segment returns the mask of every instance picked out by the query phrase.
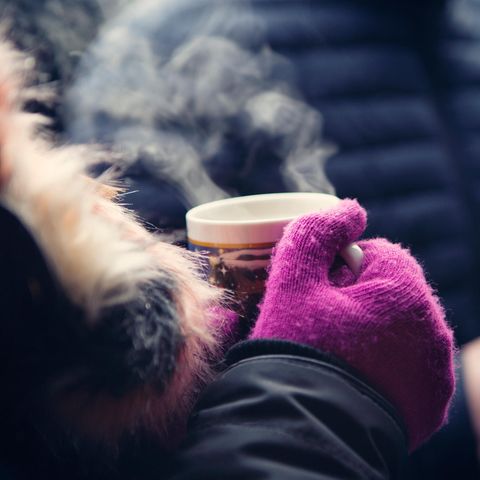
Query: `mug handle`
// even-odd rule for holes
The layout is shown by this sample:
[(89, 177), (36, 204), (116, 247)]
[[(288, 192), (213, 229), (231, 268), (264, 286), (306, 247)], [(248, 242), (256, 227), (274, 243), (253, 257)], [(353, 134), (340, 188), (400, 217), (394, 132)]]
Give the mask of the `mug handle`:
[(340, 252), (341, 257), (343, 258), (345, 262), (355, 275), (358, 276), (361, 270), (362, 265), (364, 256), (364, 253), (360, 247), (356, 244), (350, 244), (342, 250)]

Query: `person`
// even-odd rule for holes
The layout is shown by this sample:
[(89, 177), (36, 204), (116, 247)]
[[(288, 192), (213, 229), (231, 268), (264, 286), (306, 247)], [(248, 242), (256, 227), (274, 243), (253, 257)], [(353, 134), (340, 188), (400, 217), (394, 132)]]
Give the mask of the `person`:
[[(343, 0), (338, 2), (242, 1), (180, 1), (138, 2), (113, 22), (114, 29), (104, 28), (91, 50), (98, 54), (100, 44), (115, 48), (106, 48), (107, 82), (87, 82), (86, 97), (77, 96), (78, 103), (87, 109), (95, 127), (84, 135), (85, 141), (137, 138), (146, 145), (156, 145), (148, 135), (134, 135), (146, 130), (131, 128), (138, 124), (137, 109), (124, 109), (125, 119), (103, 108), (106, 99), (113, 99), (118, 108), (139, 98), (139, 92), (151, 92), (141, 86), (133, 95), (126, 78), (136, 82), (154, 77), (148, 85), (156, 86), (166, 78), (147, 68), (125, 75), (125, 67), (132, 64), (129, 60), (145, 54), (156, 67), (173, 58), (174, 76), (166, 79), (169, 86), (191, 86), (192, 95), (181, 105), (198, 107), (198, 118), (187, 114), (185, 123), (161, 114), (147, 125), (188, 139), (187, 147), (201, 143), (210, 129), (220, 132), (198, 152), (209, 174), (228, 194), (258, 193), (291, 188), (291, 178), (282, 174), (282, 165), (293, 149), (286, 148), (280, 131), (249, 122), (253, 118), (264, 121), (269, 118), (252, 116), (252, 104), (243, 96), (232, 112), (221, 88), (218, 97), (207, 95), (208, 101), (198, 101), (208, 84), (243, 91), (234, 80), (240, 72), (249, 79), (272, 80), (264, 75), (265, 69), (280, 75), (280, 83), (273, 84), (274, 91), (292, 94), (292, 99), (305, 101), (309, 108), (300, 110), (316, 131), (321, 122), (315, 112), (323, 117), (323, 136), (339, 148), (327, 163), (327, 172), (340, 196), (355, 196), (369, 209), (369, 234), (386, 236), (410, 246), (426, 268), (429, 278), (437, 285), (461, 345), (478, 336), (477, 313), (476, 199), (474, 194), (475, 140), (472, 130), (476, 122), (475, 91), (469, 88), (477, 79), (475, 65), (467, 50), (455, 48), (460, 38), (475, 46), (476, 7), (474, 1), (414, 2), (393, 2)], [(182, 227), (185, 205), (181, 193), (146, 154), (126, 172), (135, 193), (128, 198), (136, 210), (155, 225)], [(449, 437), (442, 447), (449, 455), (432, 450), (426, 470), (437, 464), (440, 475), (452, 476), (441, 460), (458, 468), (474, 462), (470, 430), (464, 427), (455, 437)], [(204, 45), (225, 47), (218, 58), (235, 67), (225, 83), (219, 82), (214, 68), (205, 83), (191, 82), (205, 78), (204, 49), (179, 49), (201, 31)], [(311, 135), (301, 135), (305, 122), (289, 136), (308, 140), (302, 151), (315, 152), (315, 164), (321, 166), (322, 150), (307, 142)], [(227, 21), (208, 21), (211, 13), (228, 4), (234, 8)], [(154, 99), (163, 98), (156, 90), (140, 106), (144, 112), (151, 112)], [(246, 93), (261, 94), (258, 84), (248, 83)], [(218, 101), (225, 109), (220, 117), (210, 107)], [(64, 118), (68, 132), (75, 120), (65, 110)], [(183, 148), (181, 158), (187, 158), (196, 149)], [(456, 422), (451, 421), (443, 431), (450, 434)], [(468, 427), (467, 413), (462, 407), (463, 426)], [(193, 136), (188, 127), (192, 124), (201, 126)], [(93, 65), (86, 56), (83, 72)], [(128, 87), (122, 95), (115, 95), (121, 85)], [(26, 7), (16, 20), (31, 14)], [(244, 51), (267, 54), (258, 56), (244, 55)], [(119, 38), (125, 38), (127, 46), (118, 47)], [(203, 178), (186, 172), (183, 177)], [(445, 228), (445, 217), (449, 217), (449, 228)], [(433, 446), (442, 432), (429, 443)], [(106, 90), (96, 93), (99, 84)], [(82, 124), (79, 110), (76, 119)]]
[[(185, 212), (193, 201), (211, 201), (214, 197), (196, 197), (203, 179), (214, 196), (220, 187), (229, 196), (296, 190), (324, 190), (333, 186), (338, 197), (356, 197), (369, 211), (368, 235), (383, 236), (407, 245), (420, 260), (441, 295), (461, 346), (480, 335), (478, 294), (478, 214), (476, 174), (478, 167), (475, 129), (479, 116), (475, 86), (480, 80), (469, 50), (457, 47), (462, 42), (477, 46), (476, 25), (480, 22), (475, 0), (409, 1), (354, 0), (326, 1), (263, 0), (137, 1), (106, 22), (95, 41), (87, 49), (63, 100), (66, 141), (99, 142), (118, 148), (128, 158), (124, 167), (126, 181), (132, 191), (127, 200), (140, 215), (159, 228), (183, 228)], [(330, 186), (318, 178), (324, 170)], [(188, 192), (190, 177), (198, 180)]]
[[(475, 0), (412, 1), (342, 0), (336, 2), (233, 0), (225, 2), (183, 0), (179, 1), (139, 2), (105, 24), (105, 28), (91, 47), (66, 100), (67, 139), (104, 141), (135, 152), (125, 175), (135, 193), (128, 197), (134, 209), (160, 227), (182, 228), (186, 204), (181, 182), (155, 163), (156, 155), (164, 162), (164, 151), (155, 147), (166, 137), (173, 140), (168, 145), (182, 145), (181, 154), (172, 157), (183, 160), (192, 151), (215, 184), (230, 195), (240, 195), (302, 189), (320, 190), (326, 186), (317, 178), (323, 167), (339, 197), (356, 197), (369, 211), (368, 236), (384, 236), (408, 246), (420, 261), (442, 298), (458, 343), (466, 352), (458, 357), (464, 372), (450, 422), (442, 432), (411, 458), (411, 478), (450, 478), (456, 474), (468, 479), (478, 477), (473, 417), (478, 410), (475, 344), (467, 345), (480, 335), (479, 314), (479, 229), (477, 129), (480, 116), (476, 86), (480, 79), (472, 51), (478, 47), (478, 9)], [(148, 65), (139, 76), (128, 72), (128, 66)], [(128, 32), (120, 49), (119, 31)], [(338, 149), (328, 155), (327, 143)], [(116, 99), (128, 99), (129, 109)], [(182, 177), (201, 178), (186, 171)], [(133, 90), (145, 96), (128, 94)]]
[[(169, 478), (219, 478), (263, 476), (319, 478), (327, 471), (342, 479), (347, 474), (368, 478), (397, 477), (405, 452), (415, 450), (445, 423), (454, 388), (453, 335), (445, 320), (443, 310), (414, 258), (398, 245), (379, 239), (358, 242), (364, 256), (358, 277), (345, 264), (335, 262), (338, 253), (361, 236), (366, 229), (366, 213), (355, 200), (344, 200), (332, 209), (304, 216), (290, 223), (276, 247), (260, 312), (247, 342), (234, 346), (227, 356), (228, 367), (212, 383), (215, 342), (221, 343), (235, 318), (227, 315), (218, 299), (221, 293), (198, 276), (193, 259), (181, 249), (158, 241), (114, 202), (116, 191), (86, 177), (86, 150), (57, 148), (38, 135), (39, 117), (22, 112), (24, 57), (5, 43), (0, 43), (0, 224), (1, 228), (0, 275), (0, 373), (4, 394), (0, 400), (0, 460), (15, 479), (30, 478), (38, 471), (47, 478)], [(185, 434), (183, 425), (199, 389), (210, 383)], [(171, 452), (179, 435), (186, 435), (185, 448)]]

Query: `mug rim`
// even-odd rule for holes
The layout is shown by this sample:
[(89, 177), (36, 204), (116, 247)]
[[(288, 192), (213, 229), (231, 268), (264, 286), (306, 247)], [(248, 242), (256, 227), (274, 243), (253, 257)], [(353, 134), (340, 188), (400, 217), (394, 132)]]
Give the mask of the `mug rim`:
[[(190, 242), (196, 246), (215, 247), (220, 245), (225, 248), (235, 248), (239, 245), (244, 245), (248, 248), (275, 242), (281, 238), (285, 226), (293, 220), (303, 214), (314, 213), (333, 206), (341, 200), (334, 195), (314, 192), (281, 192), (228, 198), (199, 205), (189, 210), (186, 215), (187, 235)], [(226, 220), (206, 218), (202, 218), (201, 214), (214, 208), (256, 203), (262, 203), (274, 200), (286, 200), (291, 201), (295, 199), (312, 201), (312, 208), (305, 211), (270, 219), (266, 218), (233, 220)], [(236, 247), (228, 247), (233, 244)]]

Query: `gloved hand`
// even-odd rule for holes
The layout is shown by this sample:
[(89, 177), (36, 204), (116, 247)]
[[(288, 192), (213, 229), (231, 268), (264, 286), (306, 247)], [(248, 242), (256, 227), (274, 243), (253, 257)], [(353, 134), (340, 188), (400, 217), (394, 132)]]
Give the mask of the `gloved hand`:
[(408, 251), (383, 239), (358, 242), (365, 255), (358, 279), (344, 266), (337, 267), (336, 254), (363, 233), (366, 225), (366, 213), (355, 200), (345, 200), (333, 209), (301, 217), (288, 225), (274, 252), (265, 295), (257, 321), (250, 335), (252, 339), (283, 339), (305, 344), (333, 354), (353, 367), (395, 406), (405, 421), (409, 437), (409, 447), (411, 451), (423, 442), (446, 421), (449, 403), (454, 390), (453, 335), (445, 320), (442, 307), (425, 279), (422, 269)]

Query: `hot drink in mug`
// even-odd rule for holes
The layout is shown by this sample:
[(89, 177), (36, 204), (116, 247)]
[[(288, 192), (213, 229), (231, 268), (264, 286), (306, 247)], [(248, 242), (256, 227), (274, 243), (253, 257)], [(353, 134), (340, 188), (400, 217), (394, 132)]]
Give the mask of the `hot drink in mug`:
[[(282, 235), (286, 225), (299, 216), (328, 209), (337, 204), (341, 199), (332, 195), (317, 193), (275, 193), (231, 198), (200, 205), (187, 212), (186, 220), (189, 249), (193, 251), (202, 252), (206, 259), (206, 274), (210, 283), (233, 292), (240, 315), (251, 321), (256, 317), (258, 305), (262, 298), (268, 273), (268, 268), (273, 248)], [(355, 274), (360, 270), (363, 254), (357, 245), (352, 244), (339, 253)]]

